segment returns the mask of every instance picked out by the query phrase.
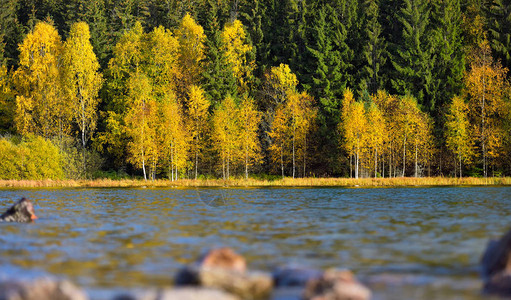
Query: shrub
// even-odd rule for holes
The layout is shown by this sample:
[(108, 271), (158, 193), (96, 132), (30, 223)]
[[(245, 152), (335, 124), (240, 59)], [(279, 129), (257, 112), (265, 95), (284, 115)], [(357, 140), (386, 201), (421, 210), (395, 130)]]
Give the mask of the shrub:
[(2, 138), (0, 141), (0, 179), (20, 179), (20, 160), (18, 159), (19, 155), (18, 150), (16, 146), (6, 139)]
[(63, 163), (62, 156), (58, 148), (50, 141), (38, 136), (29, 135), (25, 137), (19, 142), (14, 138), (10, 138), (4, 137), (0, 138), (0, 179), (33, 179), (37, 180), (44, 179), (62, 179), (64, 176), (62, 165)]

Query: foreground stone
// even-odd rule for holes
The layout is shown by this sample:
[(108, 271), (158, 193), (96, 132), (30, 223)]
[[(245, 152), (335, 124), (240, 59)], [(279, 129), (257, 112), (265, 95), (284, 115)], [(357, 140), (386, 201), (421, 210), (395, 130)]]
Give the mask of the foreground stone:
[(320, 278), (312, 279), (307, 283), (304, 294), (304, 299), (311, 300), (366, 300), (371, 297), (371, 293), (369, 289), (358, 282), (351, 271), (345, 270), (327, 270)]
[(86, 293), (80, 288), (66, 280), (58, 281), (47, 278), (43, 278), (27, 282), (11, 280), (0, 282), (0, 299), (5, 300), (84, 300), (88, 299)]
[(481, 260), (482, 268), (482, 275), (484, 282), (484, 292), (492, 294), (496, 294), (506, 296), (511, 296), (511, 229), (499, 240), (490, 240)]
[(227, 270), (236, 271), (242, 273), (247, 271), (247, 265), (246, 261), (244, 257), (236, 253), (230, 248), (225, 247), (223, 248), (213, 249), (209, 251), (199, 259), (199, 265), (203, 267), (220, 268)]
[(266, 298), (271, 294), (273, 287), (273, 281), (271, 276), (265, 272), (246, 271), (246, 263), (245, 259), (228, 248), (212, 249), (197, 261), (198, 262), (183, 269), (177, 274), (175, 282), (177, 286), (189, 285), (193, 285), (211, 288), (216, 288), (236, 295), (244, 299), (262, 299)]
[(273, 273), (272, 272), (275, 287), (279, 288), (284, 287), (304, 287), (310, 281), (314, 279), (319, 279), (323, 275), (323, 271), (309, 268), (293, 266), (286, 267), (282, 267), (275, 269)]
[(158, 291), (150, 291), (142, 292), (134, 294), (122, 294), (117, 296), (112, 300), (213, 300), (241, 300), (238, 297), (219, 290), (214, 289), (202, 288), (177, 288), (175, 289), (166, 289)]

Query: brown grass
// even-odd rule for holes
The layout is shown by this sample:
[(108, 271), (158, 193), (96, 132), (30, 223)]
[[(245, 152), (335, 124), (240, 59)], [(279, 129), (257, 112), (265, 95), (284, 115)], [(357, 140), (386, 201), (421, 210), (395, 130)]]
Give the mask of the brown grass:
[(423, 178), (403, 177), (396, 178), (363, 178), (359, 179), (347, 178), (286, 178), (277, 180), (245, 179), (233, 179), (224, 181), (220, 179), (182, 180), (175, 181), (165, 180), (143, 181), (145, 180), (131, 179), (115, 180), (107, 179), (85, 180), (0, 180), (0, 188), (40, 188), (63, 187), (89, 187), (93, 188), (116, 187), (219, 187), (227, 186), (242, 187), (269, 187), (273, 186), (282, 187), (305, 187), (328, 186), (351, 187), (402, 187), (425, 186), (472, 186), (495, 185), (511, 185), (511, 177), (474, 178), (470, 177), (460, 179), (448, 177), (427, 177)]

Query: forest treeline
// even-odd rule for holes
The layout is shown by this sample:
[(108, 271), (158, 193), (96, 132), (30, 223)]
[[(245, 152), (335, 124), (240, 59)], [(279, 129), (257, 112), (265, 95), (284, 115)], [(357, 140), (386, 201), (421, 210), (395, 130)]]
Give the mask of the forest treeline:
[(511, 2), (503, 0), (345, 0), (323, 1), (289, 0), (182, 0), (3, 0), (0, 7), (0, 178), (8, 179), (57, 178), (135, 175), (147, 178), (183, 178), (248, 176), (253, 173), (295, 177), (308, 176), (388, 177), (405, 176), (498, 176), (511, 174), (511, 92), (509, 81), (511, 58)]

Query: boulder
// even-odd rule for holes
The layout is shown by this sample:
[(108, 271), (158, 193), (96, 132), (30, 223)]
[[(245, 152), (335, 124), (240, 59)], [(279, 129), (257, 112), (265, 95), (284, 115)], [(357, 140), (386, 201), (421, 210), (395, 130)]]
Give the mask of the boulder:
[(216, 289), (191, 287), (187, 288), (182, 288), (168, 289), (148, 291), (131, 294), (121, 294), (116, 296), (113, 300), (209, 300), (213, 299), (218, 300), (240, 300), (238, 297)]
[(347, 270), (336, 270), (332, 269), (324, 272), (324, 274), (319, 278), (311, 279), (307, 284), (304, 293), (304, 299), (311, 300), (366, 300), (371, 297), (371, 293), (369, 289), (356, 280), (352, 272)]
[(491, 277), (484, 283), (483, 290), (484, 293), (503, 296), (507, 297), (511, 296), (511, 274), (502, 272), (496, 274)]
[(244, 258), (228, 248), (213, 249), (203, 256), (194, 264), (185, 267), (177, 273), (175, 282), (177, 286), (189, 285), (193, 285), (211, 288), (216, 288), (236, 295), (244, 299), (259, 299), (266, 298), (270, 295), (273, 288), (273, 282), (272, 277), (268, 274), (263, 272), (251, 271), (246, 271), (246, 262)]
[(80, 288), (66, 280), (54, 280), (47, 278), (36, 279), (36, 280), (27, 282), (11, 280), (0, 282), (0, 299), (5, 300), (84, 300), (88, 299), (86, 293)]
[(199, 265), (203, 267), (220, 268), (227, 270), (236, 271), (242, 273), (247, 271), (247, 265), (246, 261), (244, 257), (236, 253), (230, 248), (225, 247), (223, 248), (213, 249), (204, 254), (199, 260)]
[(288, 266), (286, 267), (280, 267), (276, 269), (272, 272), (275, 287), (279, 288), (284, 287), (304, 287), (309, 281), (313, 279), (317, 279), (321, 277), (324, 271), (304, 267), (294, 266)]
[(484, 292), (494, 294), (511, 296), (511, 230), (498, 240), (490, 240), (484, 253), (481, 260), (481, 268), (483, 280), (485, 281), (484, 286)]

